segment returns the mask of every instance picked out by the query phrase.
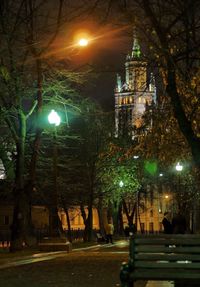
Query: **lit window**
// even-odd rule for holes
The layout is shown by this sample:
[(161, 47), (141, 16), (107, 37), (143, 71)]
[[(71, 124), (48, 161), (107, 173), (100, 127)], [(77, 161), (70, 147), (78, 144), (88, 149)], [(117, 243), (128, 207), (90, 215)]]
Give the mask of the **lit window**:
[(4, 165), (3, 164), (2, 160), (0, 158), (0, 179), (5, 179), (6, 178)]
[(149, 233), (153, 233), (154, 231), (154, 227), (153, 222), (150, 222), (149, 225)]

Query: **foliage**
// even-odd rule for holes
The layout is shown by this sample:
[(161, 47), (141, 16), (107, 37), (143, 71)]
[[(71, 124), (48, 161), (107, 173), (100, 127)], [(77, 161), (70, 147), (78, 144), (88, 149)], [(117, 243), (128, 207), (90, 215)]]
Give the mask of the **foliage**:
[[(101, 154), (99, 165), (99, 172), (98, 176), (101, 183), (101, 188), (106, 202), (120, 202), (122, 198), (135, 198), (136, 194), (140, 187), (139, 180), (137, 176), (137, 168), (135, 163), (133, 159), (126, 156), (126, 150), (116, 145), (117, 144), (110, 143), (108, 149), (105, 153)], [(122, 186), (120, 188), (120, 181), (121, 183)]]

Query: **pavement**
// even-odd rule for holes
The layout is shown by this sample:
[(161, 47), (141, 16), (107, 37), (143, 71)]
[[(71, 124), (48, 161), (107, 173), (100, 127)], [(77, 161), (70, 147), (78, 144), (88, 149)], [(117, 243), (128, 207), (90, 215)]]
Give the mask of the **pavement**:
[(174, 282), (172, 281), (148, 281), (145, 286), (146, 287), (174, 287)]
[[(0, 270), (12, 267), (18, 267), (16, 266), (31, 264), (44, 261), (61, 258), (66, 256), (66, 252), (60, 251), (56, 252), (43, 252), (25, 255), (23, 256), (17, 255), (19, 256), (12, 257), (8, 256), (7, 258), (1, 258), (0, 263)], [(171, 281), (150, 281), (146, 282), (145, 287), (174, 287), (174, 283)], [(113, 245), (108, 244), (108, 245), (95, 244), (95, 245), (84, 247), (79, 247), (75, 248), (72, 252), (83, 251), (90, 251), (94, 250), (101, 249), (101, 247), (108, 249)], [(121, 241), (114, 244), (118, 247), (121, 245), (127, 244), (129, 244), (123, 241)], [(127, 253), (128, 255), (128, 251), (122, 251), (123, 253)]]

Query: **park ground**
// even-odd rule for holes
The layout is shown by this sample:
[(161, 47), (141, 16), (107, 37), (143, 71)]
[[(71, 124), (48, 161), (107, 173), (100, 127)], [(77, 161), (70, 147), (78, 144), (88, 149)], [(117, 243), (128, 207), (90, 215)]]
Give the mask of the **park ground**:
[[(48, 287), (113, 287), (120, 286), (120, 282), (119, 275), (121, 263), (128, 260), (128, 243), (125, 241), (120, 241), (113, 244), (106, 244), (102, 245), (94, 244), (85, 248), (81, 245), (69, 253), (64, 252), (52, 253), (23, 252), (22, 254), (17, 253), (15, 254), (1, 253), (0, 262), (0, 286), (5, 287)], [(139, 281), (135, 287), (145, 287), (145, 282)]]

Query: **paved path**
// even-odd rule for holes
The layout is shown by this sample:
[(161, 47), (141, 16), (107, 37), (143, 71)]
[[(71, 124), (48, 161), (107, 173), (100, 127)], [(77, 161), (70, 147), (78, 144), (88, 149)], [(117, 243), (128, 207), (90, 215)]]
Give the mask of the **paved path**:
[(174, 287), (174, 285), (173, 281), (148, 281), (146, 285), (144, 286), (147, 287)]
[[(120, 286), (119, 273), (121, 262), (128, 260), (128, 243), (125, 241), (119, 241), (113, 245), (111, 244), (98, 245), (84, 248), (78, 248), (69, 253), (63, 252), (58, 252), (38, 253), (20, 258), (11, 258), (0, 260), (0, 286), (5, 287), (48, 287), (115, 287)], [(170, 282), (154, 281), (150, 281), (147, 283), (143, 281), (137, 281), (134, 287), (162, 287), (174, 287)]]

